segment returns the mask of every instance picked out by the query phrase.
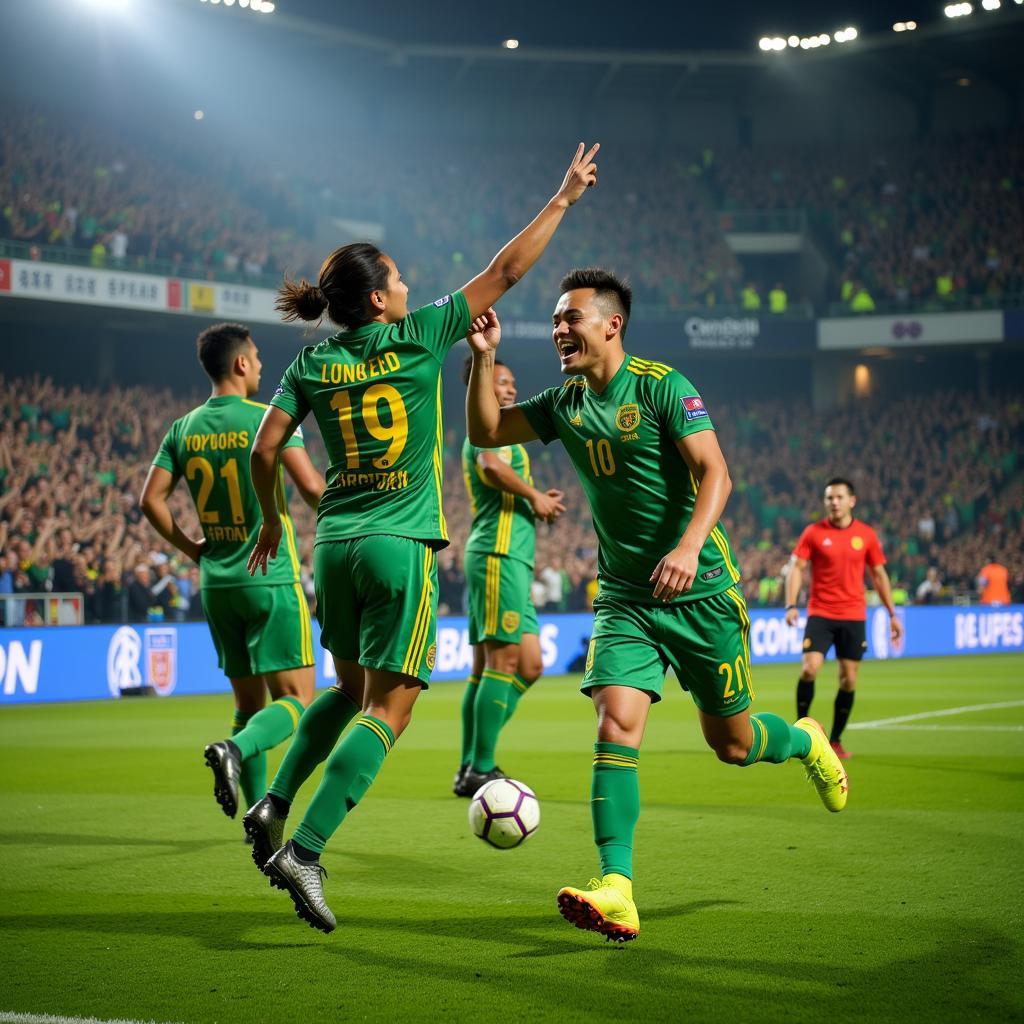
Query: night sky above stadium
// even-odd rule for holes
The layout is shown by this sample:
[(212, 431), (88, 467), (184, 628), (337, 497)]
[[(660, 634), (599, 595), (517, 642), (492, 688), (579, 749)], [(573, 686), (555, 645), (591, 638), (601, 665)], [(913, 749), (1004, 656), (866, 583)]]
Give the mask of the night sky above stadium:
[(915, 18), (921, 23), (942, 19), (942, 5), (936, 0), (846, 0), (830, 4), (783, 0), (758, 5), (719, 3), (670, 4), (662, 0), (595, 0), (585, 5), (558, 5), (546, 0), (517, 0), (513, 3), (483, 5), (460, 0), (305, 0), (276, 0), (279, 13), (324, 21), (334, 26), (389, 38), (396, 42), (494, 46), (507, 37), (518, 38), (524, 46), (696, 50), (752, 50), (761, 34), (810, 34), (855, 24), (863, 34), (890, 30), (893, 20)]

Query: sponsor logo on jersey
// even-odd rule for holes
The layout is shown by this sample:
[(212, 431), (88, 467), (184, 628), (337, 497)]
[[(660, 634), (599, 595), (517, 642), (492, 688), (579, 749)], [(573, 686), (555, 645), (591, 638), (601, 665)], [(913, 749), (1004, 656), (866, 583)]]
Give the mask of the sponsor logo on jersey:
[(450, 294), (442, 297), (436, 300), (434, 300), (433, 305), (438, 308), (442, 307), (449, 303), (451, 298)]
[(702, 400), (699, 396), (689, 396), (680, 398), (684, 411), (686, 420), (690, 421), (709, 416)]
[(701, 574), (701, 579), (707, 582), (709, 582), (719, 577), (724, 573), (724, 566), (717, 566), (719, 567), (707, 571)]
[(426, 666), (432, 671), (435, 665), (437, 649), (436, 643), (432, 643), (426, 653)]
[(637, 403), (627, 403), (620, 406), (616, 413), (615, 422), (617, 427), (621, 432), (628, 433), (634, 431), (640, 422), (640, 412)]
[(520, 621), (520, 614), (514, 611), (505, 611), (502, 616), (501, 623), (503, 632), (507, 633), (511, 633), (515, 631), (519, 625)]
[(860, 550), (864, 547), (864, 542), (862, 538), (858, 536), (854, 536), (851, 541), (851, 545), (854, 550)]
[(582, 421), (581, 414), (578, 413), (569, 418), (569, 422), (571, 426), (576, 427), (582, 427)]

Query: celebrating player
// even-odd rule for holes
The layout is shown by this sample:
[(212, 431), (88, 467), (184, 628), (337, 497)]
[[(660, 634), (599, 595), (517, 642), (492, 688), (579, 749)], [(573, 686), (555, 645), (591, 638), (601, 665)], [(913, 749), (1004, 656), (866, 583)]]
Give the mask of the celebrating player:
[(856, 496), (852, 482), (837, 476), (829, 481), (824, 490), (825, 518), (805, 527), (792, 556), (785, 584), (786, 622), (793, 627), (800, 617), (797, 605), (805, 568), (811, 566), (811, 580), (800, 677), (797, 686), (797, 708), (799, 717), (808, 715), (815, 688), (815, 679), (830, 648), (834, 645), (839, 665), (839, 688), (835, 699), (830, 744), (838, 756), (845, 760), (851, 755), (842, 747), (841, 736), (851, 714), (859, 666), (867, 646), (864, 578), (866, 565), (880, 599), (889, 612), (892, 642), (898, 643), (903, 630), (894, 605), (882, 547), (873, 528), (853, 518)]
[[(339, 685), (320, 697), (307, 712), (266, 798), (248, 810), (244, 826), (254, 842), (253, 856), (275, 885), (291, 893), (298, 915), (325, 932), (337, 924), (323, 897), (320, 855), (333, 833), (369, 788), (390, 749), (409, 722), (415, 700), (428, 681), (434, 663), (437, 599), (435, 551), (449, 542), (442, 506), (441, 368), (446, 354), (476, 318), (520, 279), (541, 255), (567, 210), (596, 180), (596, 144), (589, 150), (580, 144), (559, 188), (535, 219), (497, 254), (486, 269), (461, 289), (409, 314), (407, 289), (393, 260), (371, 244), (357, 243), (337, 249), (322, 264), (318, 284), (285, 282), (277, 306), (288, 320), (318, 321), (325, 311), (342, 332), (302, 351), (286, 373), (259, 430), (252, 453), (253, 480), (265, 519), (250, 560), (250, 571), (267, 570), (283, 533), (273, 495), (277, 456), (296, 425), (312, 411), (320, 427), (330, 456), (329, 483), (319, 507), (314, 572), (322, 644), (334, 655)], [(280, 849), (284, 818), (299, 786), (329, 754), (324, 777), (292, 839)], [(331, 754), (344, 726), (361, 710), (357, 723)]]
[(592, 816), (603, 877), (592, 880), (588, 891), (567, 887), (558, 893), (558, 906), (568, 921), (621, 942), (636, 938), (640, 920), (632, 893), (634, 831), (639, 815), (638, 758), (650, 704), (660, 700), (666, 671), (670, 665), (696, 704), (705, 740), (723, 762), (744, 766), (799, 758), (828, 810), (842, 811), (847, 799), (847, 777), (818, 724), (806, 718), (792, 726), (773, 714), (750, 715), (749, 617), (738, 584), (741, 576), (719, 519), (732, 485), (704, 402), (687, 379), (664, 364), (627, 355), (622, 348), (631, 306), (631, 290), (609, 272), (586, 268), (566, 275), (553, 317), (553, 340), (567, 381), (523, 403), (502, 408), (493, 393), (494, 351), (499, 339), (497, 318), (489, 311), (489, 330), (470, 336), (474, 357), (467, 402), (470, 441), (484, 447), (561, 439), (588, 498), (599, 543), (599, 591), (594, 628), (581, 689), (592, 697), (599, 721), (592, 780)]
[[(297, 547), (280, 473), (274, 478), (274, 499), (287, 540), (288, 558), (277, 561), (268, 574), (254, 579), (245, 568), (260, 513), (250, 476), (249, 452), (267, 405), (250, 400), (260, 385), (261, 361), (247, 327), (226, 323), (206, 328), (197, 339), (198, 358), (214, 386), (209, 400), (172, 424), (154, 460), (143, 489), (140, 507), (157, 532), (199, 565), (203, 606), (220, 664), (233, 688), (236, 708), (231, 739), (209, 744), (203, 753), (214, 775), (214, 796), (229, 818), (237, 814), (239, 785), (248, 805), (266, 790), (266, 751), (290, 737), (315, 690), (315, 674), (310, 615), (300, 581)], [(307, 455), (299, 430), (288, 441), (281, 461), (309, 506), (316, 508), (325, 483)], [(193, 540), (182, 531), (167, 502), (180, 477), (185, 477), (203, 529), (203, 540)], [(268, 688), (274, 703), (264, 708)]]
[[(463, 743), (461, 763), (452, 787), (457, 796), (472, 796), (484, 783), (504, 776), (494, 761), (499, 732), (512, 716), (522, 694), (538, 679), (543, 670), (536, 613), (530, 595), (534, 566), (535, 518), (553, 522), (564, 510), (561, 490), (542, 492), (533, 487), (528, 453), (523, 445), (510, 445), (495, 452), (475, 447), (467, 437), (462, 450), (463, 474), (474, 520), (466, 545), (464, 566), (469, 598), (469, 639), (473, 649), (473, 669), (464, 694), (462, 706)], [(496, 359), (493, 383), (496, 399), (502, 407), (514, 405), (517, 393), (515, 379), (507, 365)], [(475, 320), (470, 333), (489, 329), (486, 315)], [(467, 358), (463, 380), (468, 384), (473, 359)]]

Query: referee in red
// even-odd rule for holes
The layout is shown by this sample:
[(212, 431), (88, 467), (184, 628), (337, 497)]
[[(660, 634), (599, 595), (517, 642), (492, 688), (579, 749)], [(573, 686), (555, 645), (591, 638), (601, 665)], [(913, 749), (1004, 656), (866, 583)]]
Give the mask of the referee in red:
[(825, 518), (805, 528), (794, 551), (785, 585), (786, 621), (790, 626), (797, 625), (799, 615), (796, 603), (807, 566), (811, 567), (808, 610), (803, 646), (802, 669), (797, 688), (797, 716), (807, 717), (814, 694), (815, 679), (830, 648), (834, 645), (839, 665), (839, 689), (835, 698), (833, 723), (830, 738), (832, 747), (842, 760), (850, 756), (841, 745), (841, 736), (851, 713), (859, 666), (867, 646), (866, 635), (865, 566), (869, 570), (878, 596), (889, 612), (892, 642), (897, 643), (904, 629), (896, 614), (882, 548), (874, 529), (852, 517), (857, 498), (851, 481), (837, 477), (828, 481), (824, 493)]

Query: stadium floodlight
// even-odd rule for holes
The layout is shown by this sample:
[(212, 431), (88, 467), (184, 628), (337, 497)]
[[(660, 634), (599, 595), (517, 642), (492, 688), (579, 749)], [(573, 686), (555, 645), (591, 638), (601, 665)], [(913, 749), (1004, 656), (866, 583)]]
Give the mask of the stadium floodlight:
[(898, 22), (893, 25), (893, 31), (897, 32), (912, 31), (916, 30), (918, 24), (912, 20), (905, 22)]
[(786, 49), (787, 45), (786, 39), (782, 37), (774, 37), (772, 40), (772, 49), (777, 52), (780, 52)]
[(520, 44), (518, 39), (510, 38), (504, 40), (501, 44), (504, 49), (511, 50), (519, 49), (518, 48)]
[(193, 115), (194, 120), (199, 121), (203, 120), (205, 115), (203, 110), (200, 109), (193, 112), (195, 113)]
[(963, 2), (947, 4), (944, 9), (944, 13), (947, 18), (955, 18), (970, 15), (973, 11), (973, 5), (965, 0)]
[(249, 0), (238, 0), (240, 8), (244, 9), (249, 6)]
[(771, 38), (767, 37), (761, 37), (759, 41), (759, 48), (763, 51), (768, 51), (772, 49), (772, 42)]
[[(789, 47), (798, 47), (800, 42), (799, 36), (795, 35), (790, 35), (787, 39)], [(1024, 0), (1020, 1), (1024, 3)]]
[(992, 11), (1000, 9), (1001, 5), (1001, 0), (982, 0), (982, 7), (988, 11)]

